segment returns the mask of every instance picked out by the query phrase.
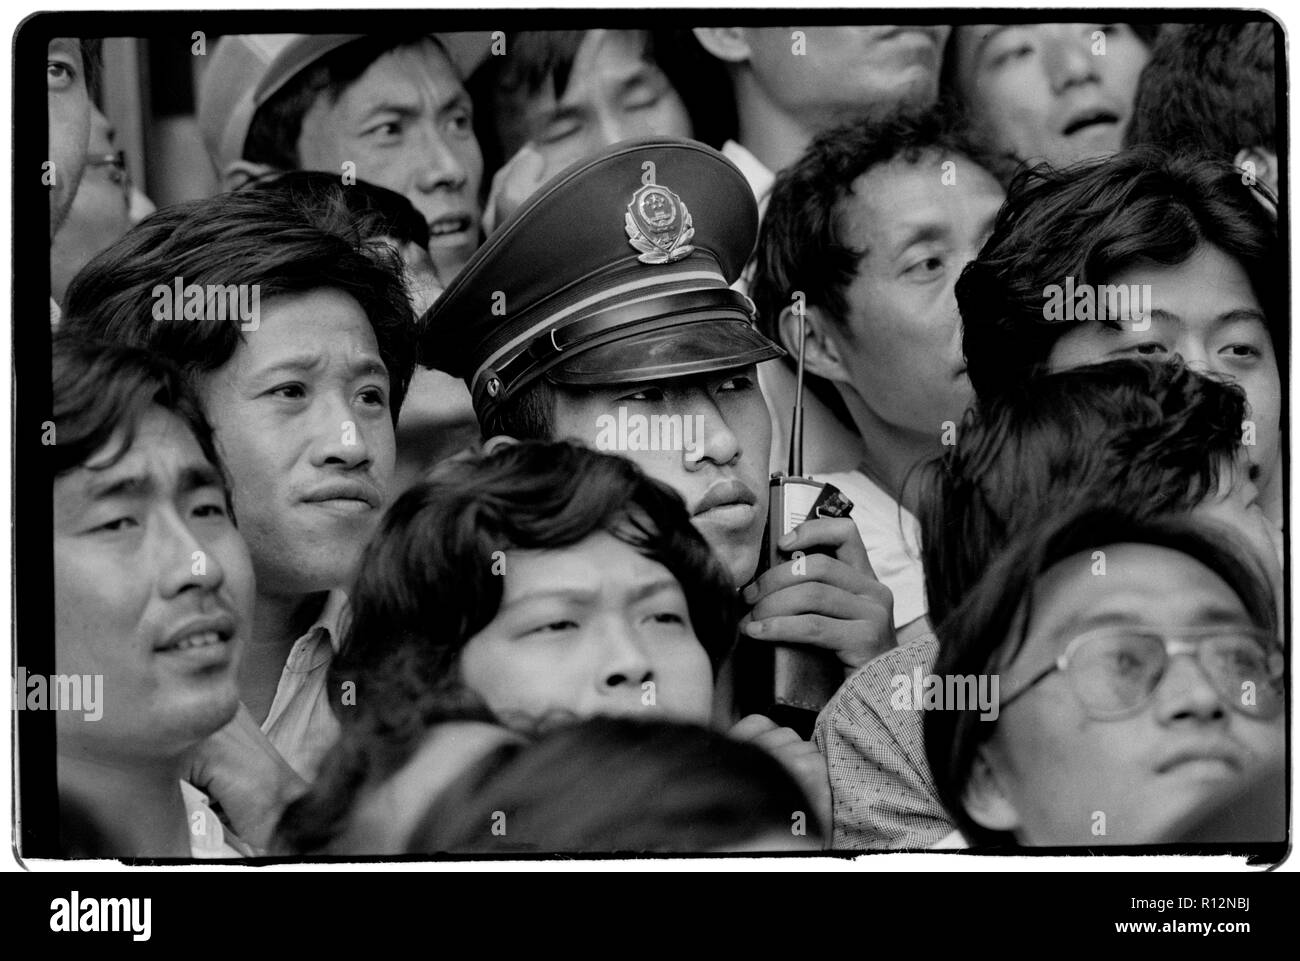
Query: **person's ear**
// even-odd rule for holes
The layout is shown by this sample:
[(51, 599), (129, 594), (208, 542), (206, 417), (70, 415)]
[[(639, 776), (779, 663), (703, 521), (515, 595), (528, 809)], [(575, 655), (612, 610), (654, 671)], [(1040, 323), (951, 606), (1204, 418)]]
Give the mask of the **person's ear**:
[(485, 440), (482, 446), (482, 451), (484, 455), (491, 455), (509, 446), (520, 443), (518, 439), (508, 435), (501, 434), (497, 434)]
[(225, 192), (241, 189), (253, 180), (274, 172), (274, 168), (268, 165), (240, 159), (229, 163), (223, 170), (221, 176), (221, 189)]
[[(850, 383), (850, 378), (844, 363), (832, 320), (824, 309), (815, 305), (804, 305), (804, 362), (806, 371), (829, 380)], [(778, 333), (781, 344), (793, 359), (797, 359), (799, 350), (799, 319), (796, 306), (792, 305), (783, 309), (778, 319)]]
[(700, 44), (711, 56), (728, 63), (741, 63), (750, 59), (751, 51), (743, 28), (737, 27), (693, 28), (693, 33)]
[(1243, 176), (1247, 175), (1266, 185), (1275, 193), (1277, 192), (1278, 165), (1276, 153), (1261, 147), (1248, 147), (1238, 151), (1234, 158), (1234, 165), (1243, 170)]
[(984, 748), (980, 748), (977, 752), (962, 795), (962, 804), (968, 816), (976, 823), (988, 830), (1006, 832), (1013, 831), (1020, 823), (1020, 817), (1002, 785), (1000, 777), (991, 764)]

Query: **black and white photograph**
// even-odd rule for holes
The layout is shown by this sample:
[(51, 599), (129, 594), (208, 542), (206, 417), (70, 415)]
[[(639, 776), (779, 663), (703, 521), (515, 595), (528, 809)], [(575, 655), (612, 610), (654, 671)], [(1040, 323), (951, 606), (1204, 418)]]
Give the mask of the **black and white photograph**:
[[(1291, 855), (1289, 454), (1290, 286), (1286, 31), (1277, 13), (1242, 8), (1116, 9), (1053, 8), (628, 8), (47, 11), (13, 26), (10, 530), (12, 867), (243, 865), (245, 875), (296, 865), (471, 867), (487, 860), (622, 871), (665, 861), (762, 871), (984, 865), (1034, 872), (1063, 859), (1212, 858), (1223, 870), (1275, 866)], [(51, 932), (108, 930), (75, 892), (49, 916)], [(1103, 922), (1171, 915), (1136, 898)], [(1177, 923), (1224, 923), (1198, 896)], [(43, 48), (48, 81), (42, 110), (33, 69)]]

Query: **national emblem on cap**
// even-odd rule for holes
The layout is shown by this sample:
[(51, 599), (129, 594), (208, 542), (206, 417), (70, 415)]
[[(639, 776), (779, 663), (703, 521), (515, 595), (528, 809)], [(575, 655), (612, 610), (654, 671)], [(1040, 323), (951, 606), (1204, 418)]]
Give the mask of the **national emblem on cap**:
[(648, 264), (660, 264), (673, 262), (688, 256), (695, 248), (688, 243), (695, 233), (690, 212), (679, 196), (667, 187), (655, 184), (654, 164), (647, 162), (642, 187), (635, 192), (627, 207), (625, 227), (631, 245), (640, 252), (638, 261)]
[(579, 389), (689, 377), (748, 366), (780, 356), (784, 352), (755, 328), (753, 302), (729, 286), (739, 277), (754, 245), (758, 223), (756, 200), (743, 174), (721, 153), (701, 143), (683, 139), (656, 138), (618, 143), (565, 169), (545, 184), (490, 236), (422, 320), (421, 362), (465, 379), (481, 425), (490, 430), (496, 414), (543, 378), (554, 386)]

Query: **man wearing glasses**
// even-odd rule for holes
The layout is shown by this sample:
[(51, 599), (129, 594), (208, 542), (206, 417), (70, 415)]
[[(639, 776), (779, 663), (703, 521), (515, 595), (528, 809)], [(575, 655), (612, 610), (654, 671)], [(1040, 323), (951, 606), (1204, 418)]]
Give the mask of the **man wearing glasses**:
[(1003, 694), (996, 722), (981, 721), (978, 711), (930, 711), (925, 720), (926, 747), (940, 797), (973, 846), (1084, 846), (1176, 842), (1195, 828), (1204, 841), (1270, 841), (1284, 838), (1284, 794), (1277, 789), (1259, 805), (1261, 788), (1285, 761), (1284, 663), (1272, 591), (1252, 558), (1238, 551), (1227, 531), (1190, 518), (1137, 521), (1122, 512), (1086, 510), (1036, 532), (1002, 555), (941, 630), (937, 675), (997, 674)]

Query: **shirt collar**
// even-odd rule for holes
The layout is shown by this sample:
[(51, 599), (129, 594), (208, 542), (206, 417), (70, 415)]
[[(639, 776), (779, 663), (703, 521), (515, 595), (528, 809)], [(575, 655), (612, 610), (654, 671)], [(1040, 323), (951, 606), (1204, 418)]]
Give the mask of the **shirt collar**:
[(319, 615), (304, 636), (308, 636), (319, 630), (324, 630), (333, 649), (337, 653), (341, 643), (342, 636), (347, 626), (347, 617), (349, 610), (349, 600), (347, 594), (339, 588), (329, 591)]
[(775, 182), (775, 174), (770, 170), (750, 151), (735, 141), (729, 139), (724, 145), (721, 152), (736, 165), (749, 184), (754, 193), (756, 200), (762, 203), (770, 192)]

